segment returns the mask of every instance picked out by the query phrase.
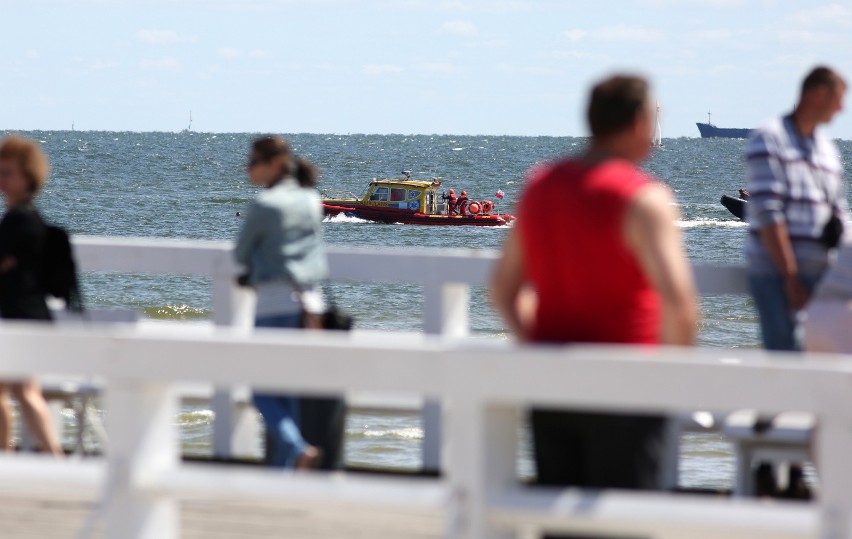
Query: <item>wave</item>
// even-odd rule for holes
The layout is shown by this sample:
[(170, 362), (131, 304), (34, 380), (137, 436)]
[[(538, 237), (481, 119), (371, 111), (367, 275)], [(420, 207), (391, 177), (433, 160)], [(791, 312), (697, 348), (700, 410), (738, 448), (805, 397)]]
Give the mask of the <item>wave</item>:
[(205, 201), (212, 204), (240, 204), (244, 205), (249, 203), (251, 200), (250, 198), (240, 197), (209, 197), (205, 199)]
[(212, 410), (204, 409), (198, 409), (200, 410), (184, 411), (180, 412), (177, 417), (177, 423), (182, 427), (197, 426), (201, 425), (202, 426), (212, 424), (215, 416), (214, 412)]
[(424, 436), (422, 428), (404, 427), (395, 429), (383, 429), (351, 430), (347, 432), (347, 436), (355, 439), (360, 438), (378, 438), (394, 440), (422, 440)]
[(213, 313), (207, 309), (201, 309), (182, 304), (180, 305), (167, 305), (144, 308), (143, 313), (146, 317), (159, 320), (194, 320), (210, 318)]
[(352, 216), (347, 215), (343, 213), (338, 214), (333, 216), (328, 216), (323, 219), (323, 222), (328, 223), (372, 223), (372, 221), (367, 220)]
[(748, 223), (741, 221), (726, 219), (705, 218), (701, 219), (680, 220), (676, 221), (676, 225), (680, 228), (684, 229), (699, 228), (744, 228), (748, 227)]

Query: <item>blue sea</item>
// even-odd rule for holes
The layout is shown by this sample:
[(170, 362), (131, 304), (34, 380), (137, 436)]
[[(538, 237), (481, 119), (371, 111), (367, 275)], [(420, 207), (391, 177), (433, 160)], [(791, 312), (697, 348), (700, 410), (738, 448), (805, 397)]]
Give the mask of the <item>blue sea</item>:
[[(51, 159), (53, 173), (38, 202), (45, 216), (76, 234), (234, 240), (242, 220), (237, 215), (258, 192), (248, 184), (244, 170), (252, 134), (37, 131), (22, 133), (41, 142)], [(313, 162), (321, 171), (320, 187), (362, 193), (373, 178), (399, 177), (401, 170), (410, 170), (414, 179), (440, 178), (446, 188), (465, 189), (472, 199), (494, 199), (497, 189), (505, 192), (498, 211), (512, 213), (522, 188), (525, 171), (537, 163), (582, 150), (586, 139), (569, 137), (284, 134), (296, 152)], [(743, 140), (682, 138), (665, 140), (644, 166), (674, 190), (682, 217), (677, 223), (685, 235), (688, 254), (692, 263), (741, 263), (746, 227), (718, 203), (722, 194), (735, 195), (744, 182)], [(86, 273), (83, 277), (84, 296), (88, 306), (133, 308), (154, 319), (202, 320), (211, 316), (210, 287), (205, 279)], [(499, 249), (508, 228), (470, 227), (430, 227), (378, 224), (342, 217), (324, 223), (324, 236), (328, 244), (390, 248), (440, 248)], [(346, 453), (348, 464), (412, 469), (419, 466), (420, 420), (415, 414), (349, 414)], [(356, 317), (358, 328), (419, 331), (421, 324), (422, 291), (401, 279), (398, 285), (334, 284), (334, 298)], [(704, 298), (699, 346), (728, 348), (757, 347), (760, 341), (753, 306), (746, 297)], [(686, 486), (729, 487), (733, 472), (731, 449), (721, 437), (703, 435), (686, 438), (682, 481)], [(210, 411), (188, 407), (179, 416), (185, 453), (209, 454)], [(472, 290), (471, 330), (480, 337), (506, 339), (506, 332), (480, 290)], [(846, 165), (852, 156), (852, 143), (838, 142)], [(543, 206), (559, 212), (559, 201), (542, 201)], [(529, 472), (528, 459), (520, 468)]]

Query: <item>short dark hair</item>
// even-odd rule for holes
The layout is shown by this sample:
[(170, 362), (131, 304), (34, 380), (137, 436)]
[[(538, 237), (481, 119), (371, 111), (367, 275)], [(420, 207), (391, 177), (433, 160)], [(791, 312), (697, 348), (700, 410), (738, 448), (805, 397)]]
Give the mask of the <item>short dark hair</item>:
[(619, 132), (633, 124), (637, 115), (646, 104), (649, 96), (649, 84), (643, 77), (629, 75), (616, 75), (601, 81), (592, 88), (587, 115), (590, 130), (593, 137), (605, 137)]
[(846, 87), (846, 83), (841, 76), (831, 68), (824, 66), (817, 66), (808, 73), (802, 83), (801, 91), (802, 95), (820, 87), (827, 87), (834, 89)]

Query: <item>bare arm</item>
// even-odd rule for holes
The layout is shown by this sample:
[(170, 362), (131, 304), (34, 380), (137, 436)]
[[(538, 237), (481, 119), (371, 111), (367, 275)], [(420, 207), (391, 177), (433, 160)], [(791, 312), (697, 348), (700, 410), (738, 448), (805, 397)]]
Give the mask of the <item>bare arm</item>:
[(788, 305), (791, 310), (800, 310), (805, 306), (809, 298), (807, 291), (799, 280), (797, 264), (786, 225), (783, 221), (769, 224), (760, 229), (759, 236), (763, 245), (784, 281), (784, 290), (788, 301)]
[(509, 232), (503, 247), (501, 258), (496, 263), (490, 282), (490, 292), (492, 301), (496, 309), (514, 335), (524, 341), (526, 337), (526, 329), (519, 306), (519, 302), (524, 286), (523, 254), (518, 230), (515, 226)]
[(662, 301), (661, 340), (664, 344), (694, 345), (697, 330), (698, 314), (694, 281), (683, 246), (681, 235), (674, 222), (680, 216), (673, 204), (673, 197), (667, 188), (659, 184), (653, 184), (642, 189), (629, 207), (624, 225), (625, 242), (634, 254), (648, 279), (660, 296)]

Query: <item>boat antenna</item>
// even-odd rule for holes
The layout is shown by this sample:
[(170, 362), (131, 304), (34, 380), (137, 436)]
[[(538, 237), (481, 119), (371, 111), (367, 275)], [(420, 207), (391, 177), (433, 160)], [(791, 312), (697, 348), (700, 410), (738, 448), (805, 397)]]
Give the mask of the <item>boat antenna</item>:
[(708, 108), (708, 125), (712, 125), (711, 116), (711, 112), (709, 106)]
[(187, 131), (189, 131), (191, 130), (192, 118), (192, 112), (190, 109), (189, 120), (189, 124), (187, 128)]

